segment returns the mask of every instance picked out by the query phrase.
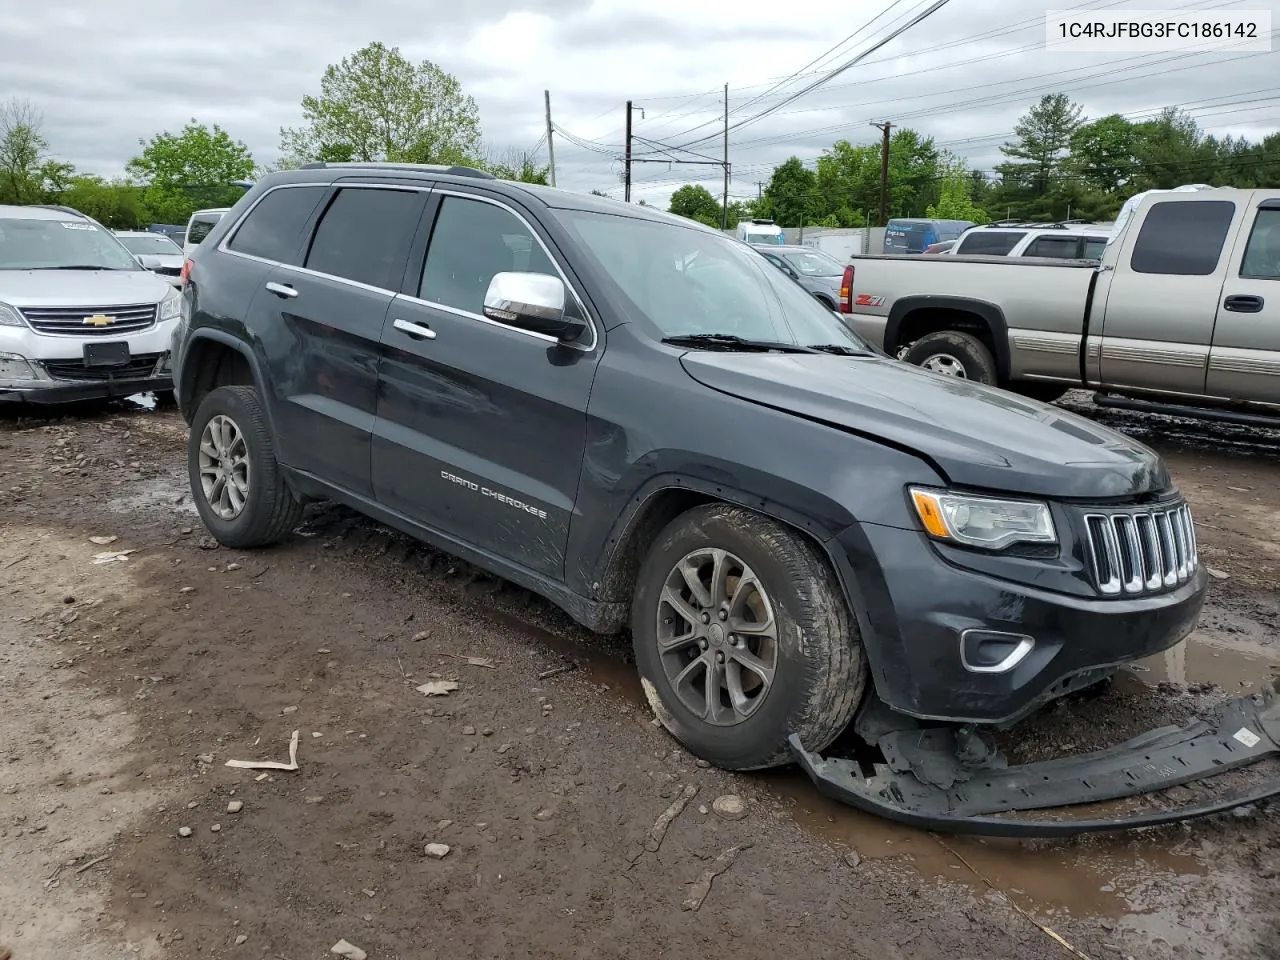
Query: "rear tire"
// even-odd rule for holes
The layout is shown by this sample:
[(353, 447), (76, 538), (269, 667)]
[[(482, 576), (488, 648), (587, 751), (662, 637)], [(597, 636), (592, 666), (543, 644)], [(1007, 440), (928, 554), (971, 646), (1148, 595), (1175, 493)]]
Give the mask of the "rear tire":
[(223, 545), (239, 549), (261, 547), (276, 543), (301, 522), (302, 503), (287, 486), (275, 456), (274, 443), (255, 388), (246, 386), (225, 386), (212, 390), (201, 402), (192, 421), (188, 445), (188, 465), (193, 500), (208, 531)]
[(910, 347), (902, 358), (906, 362), (916, 365), (940, 374), (993, 386), (998, 385), (998, 372), (992, 352), (978, 339), (972, 335), (955, 331), (943, 331), (924, 336)]
[(774, 520), (735, 506), (719, 504), (693, 509), (672, 521), (655, 540), (639, 572), (632, 611), (633, 644), (646, 696), (660, 723), (692, 753), (728, 770), (753, 770), (787, 763), (791, 758), (787, 738), (796, 733), (807, 750), (823, 750), (845, 729), (862, 699), (867, 677), (859, 632), (835, 576), (824, 557), (809, 542)]

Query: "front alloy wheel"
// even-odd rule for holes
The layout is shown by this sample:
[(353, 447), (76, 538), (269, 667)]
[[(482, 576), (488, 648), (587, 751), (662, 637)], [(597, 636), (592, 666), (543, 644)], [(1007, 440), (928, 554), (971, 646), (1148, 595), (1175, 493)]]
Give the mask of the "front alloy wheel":
[(659, 656), (672, 690), (689, 711), (714, 726), (734, 726), (751, 717), (769, 695), (777, 668), (778, 654), (777, 628), (771, 602), (757, 575), (739, 557), (721, 548), (707, 548), (688, 553), (670, 570), (658, 604), (656, 634)]
[(213, 417), (206, 425), (201, 437), (199, 451), (199, 470), (202, 492), (211, 510), (223, 521), (234, 521), (243, 511), (248, 500), (250, 479), (250, 463), (248, 447), (244, 436), (238, 425), (228, 416), (220, 414)]

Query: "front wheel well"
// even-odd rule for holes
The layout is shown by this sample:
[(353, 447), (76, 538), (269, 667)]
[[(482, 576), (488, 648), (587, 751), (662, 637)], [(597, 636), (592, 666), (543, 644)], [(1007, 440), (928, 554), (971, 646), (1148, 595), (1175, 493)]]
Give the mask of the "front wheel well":
[(899, 358), (913, 343), (930, 334), (951, 331), (966, 333), (978, 339), (999, 362), (1002, 352), (997, 345), (991, 322), (978, 313), (952, 308), (924, 307), (910, 311), (902, 318), (894, 343), (886, 345), (886, 353)]
[(182, 408), (189, 422), (205, 397), (214, 389), (224, 386), (255, 386), (252, 368), (248, 359), (243, 353), (223, 343), (203, 337), (190, 345), (189, 354), (183, 364), (183, 388), (179, 394), (182, 400)]

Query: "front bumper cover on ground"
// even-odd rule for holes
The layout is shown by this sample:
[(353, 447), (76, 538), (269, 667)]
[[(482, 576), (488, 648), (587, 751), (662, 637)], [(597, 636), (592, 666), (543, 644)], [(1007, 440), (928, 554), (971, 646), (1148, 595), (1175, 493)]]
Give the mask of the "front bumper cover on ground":
[(1269, 687), (1261, 694), (1220, 704), (1209, 717), (1182, 726), (1156, 729), (1111, 748), (1068, 758), (1011, 766), (979, 735), (962, 728), (924, 725), (894, 715), (876, 701), (857, 722), (862, 735), (879, 748), (886, 762), (874, 764), (869, 777), (856, 760), (825, 758), (805, 750), (794, 735), (789, 742), (796, 759), (824, 795), (896, 821), (937, 832), (1004, 837), (1054, 837), (1155, 826), (1220, 813), (1280, 795), (1280, 780), (1226, 793), (1209, 801), (1096, 819), (1031, 819), (1006, 816), (1016, 812), (1040, 811), (1139, 796), (1198, 781), (1280, 755), (1280, 697)]

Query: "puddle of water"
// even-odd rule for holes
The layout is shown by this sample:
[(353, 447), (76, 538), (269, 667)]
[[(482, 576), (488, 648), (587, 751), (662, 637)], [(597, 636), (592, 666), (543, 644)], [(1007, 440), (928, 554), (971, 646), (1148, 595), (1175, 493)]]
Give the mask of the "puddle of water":
[(1256, 693), (1280, 674), (1280, 650), (1259, 647), (1249, 642), (1234, 641), (1198, 630), (1181, 643), (1162, 654), (1141, 661), (1133, 666), (1144, 682), (1152, 684), (1162, 681), (1170, 681), (1181, 685), (1215, 683), (1229, 696), (1240, 696)]

